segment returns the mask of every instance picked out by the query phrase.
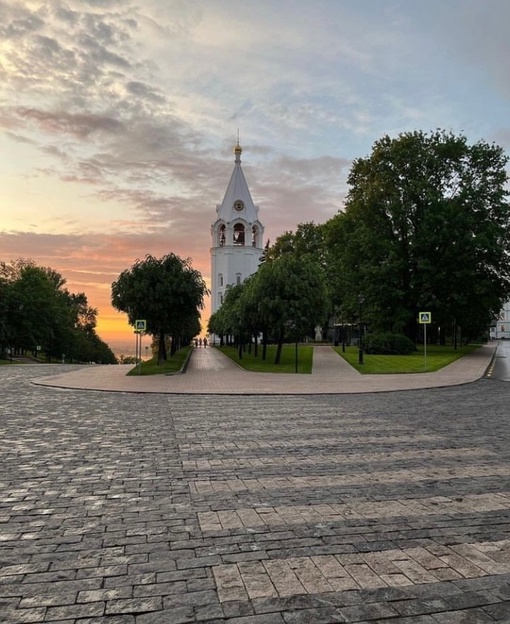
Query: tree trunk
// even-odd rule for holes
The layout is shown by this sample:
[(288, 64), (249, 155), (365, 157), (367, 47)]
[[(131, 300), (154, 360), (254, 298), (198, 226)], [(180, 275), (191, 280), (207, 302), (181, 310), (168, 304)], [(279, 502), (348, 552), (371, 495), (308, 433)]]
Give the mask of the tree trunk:
[(158, 356), (157, 363), (158, 365), (167, 360), (167, 356), (165, 340), (165, 336), (164, 332), (160, 332), (159, 334), (158, 347)]
[(283, 344), (283, 336), (280, 335), (280, 336), (278, 340), (276, 353), (275, 360), (275, 365), (279, 365), (281, 360), (281, 356)]

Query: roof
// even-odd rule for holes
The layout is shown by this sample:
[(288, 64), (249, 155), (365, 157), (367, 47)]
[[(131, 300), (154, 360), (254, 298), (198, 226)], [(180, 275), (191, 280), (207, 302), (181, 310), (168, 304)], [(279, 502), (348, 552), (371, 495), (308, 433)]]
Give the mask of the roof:
[[(217, 206), (217, 218), (229, 222), (239, 218), (250, 223), (255, 223), (258, 219), (258, 206), (255, 205), (251, 196), (241, 165), (241, 159), (242, 149), (238, 142), (234, 148), (235, 158), (235, 165), (223, 200), (221, 204)], [(236, 203), (240, 201), (242, 204)]]

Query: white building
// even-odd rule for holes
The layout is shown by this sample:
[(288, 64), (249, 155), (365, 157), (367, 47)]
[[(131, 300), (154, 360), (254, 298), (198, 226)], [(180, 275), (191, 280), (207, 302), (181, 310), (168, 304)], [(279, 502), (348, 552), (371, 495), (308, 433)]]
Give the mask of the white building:
[(211, 255), (211, 293), (212, 297), (211, 312), (215, 312), (221, 307), (227, 286), (242, 283), (245, 279), (257, 271), (263, 248), (264, 227), (258, 219), (258, 207), (253, 202), (241, 165), (242, 147), (237, 143), (234, 149), (235, 159), (235, 165), (222, 203), (216, 207), (217, 218), (211, 227), (212, 240)]
[(498, 317), (490, 327), (490, 339), (510, 339), (510, 301), (505, 303)]

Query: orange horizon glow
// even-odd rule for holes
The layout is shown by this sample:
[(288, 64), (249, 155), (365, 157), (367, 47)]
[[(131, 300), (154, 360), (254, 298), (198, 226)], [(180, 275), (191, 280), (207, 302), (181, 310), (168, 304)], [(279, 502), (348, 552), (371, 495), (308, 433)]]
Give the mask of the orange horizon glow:
[[(108, 345), (118, 358), (121, 355), (135, 355), (135, 347), (134, 328), (128, 322), (126, 314), (116, 311), (110, 304), (103, 304), (98, 311), (96, 331), (99, 336)], [(205, 306), (201, 313), (201, 337), (207, 335), (207, 325), (210, 314), (210, 296), (205, 299)], [(148, 335), (143, 339), (144, 344), (150, 345), (152, 338)]]

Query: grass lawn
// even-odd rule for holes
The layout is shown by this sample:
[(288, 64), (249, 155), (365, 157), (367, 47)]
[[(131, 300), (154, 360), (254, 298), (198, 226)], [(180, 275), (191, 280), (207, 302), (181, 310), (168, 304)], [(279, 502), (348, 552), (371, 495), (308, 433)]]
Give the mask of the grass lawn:
[[(253, 344), (251, 354), (245, 351), (241, 360), (238, 358), (238, 349), (233, 347), (222, 347), (220, 350), (243, 368), (247, 370), (257, 372), (280, 373), (296, 373), (295, 344), (284, 344), (282, 350), (281, 361), (279, 365), (275, 365), (274, 362), (276, 351), (276, 345), (268, 345), (266, 360), (262, 360), (262, 344), (258, 348), (258, 357), (255, 358), (253, 354)], [(298, 345), (298, 373), (311, 374), (312, 369), (313, 347), (308, 345)]]
[(140, 367), (137, 365), (127, 373), (128, 376), (143, 375), (153, 375), (174, 373), (180, 371), (183, 366), (191, 347), (188, 346), (176, 352), (174, 356), (168, 358), (167, 362), (163, 362), (158, 367), (157, 360), (153, 358), (142, 362)]
[(367, 374), (394, 374), (432, 372), (440, 369), (467, 354), (482, 345), (474, 344), (460, 347), (455, 351), (452, 346), (445, 346), (427, 345), (426, 369), (423, 345), (419, 346), (416, 352), (410, 355), (374, 355), (364, 353), (364, 364), (359, 366), (358, 361), (359, 352), (357, 347), (347, 347), (346, 352), (342, 353), (342, 347), (335, 347), (336, 351), (350, 364), (360, 372)]

